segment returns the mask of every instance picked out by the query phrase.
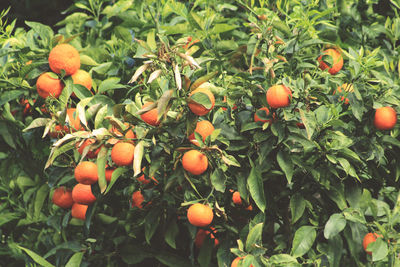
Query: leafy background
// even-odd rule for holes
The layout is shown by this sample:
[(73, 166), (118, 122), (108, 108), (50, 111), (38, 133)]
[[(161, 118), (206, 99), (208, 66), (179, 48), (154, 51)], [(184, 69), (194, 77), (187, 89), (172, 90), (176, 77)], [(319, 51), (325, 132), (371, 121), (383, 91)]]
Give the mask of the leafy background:
[[(66, 16), (55, 21), (17, 20), (23, 28), (17, 28), (12, 16), (2, 11), (0, 33), (0, 111), (0, 213), (1, 241), (0, 258), (9, 265), (80, 266), (228, 266), (236, 256), (246, 256), (242, 266), (398, 266), (399, 214), (398, 179), (400, 175), (399, 127), (387, 132), (377, 131), (373, 125), (374, 108), (391, 105), (399, 112), (399, 83), (400, 69), (399, 52), (400, 22), (398, 1), (165, 1), (108, 1), (75, 1), (66, 11)], [(89, 209), (85, 223), (78, 221), (51, 203), (51, 193), (58, 185), (74, 186), (73, 168), (82, 158), (73, 148), (75, 143), (92, 134), (108, 149), (97, 158), (97, 163), (106, 165), (111, 147), (105, 143), (111, 136), (108, 129), (125, 121), (135, 124), (138, 150), (134, 158), (141, 158), (147, 176), (155, 175), (160, 184), (144, 186), (137, 183), (133, 168), (119, 168), (114, 181), (105, 191), (104, 177), (92, 188), (99, 200)], [(179, 162), (183, 148), (191, 147), (186, 136), (197, 120), (186, 107), (187, 92), (206, 80), (216, 97), (216, 107), (207, 117), (217, 130), (203, 147), (211, 165), (205, 175), (198, 177), (186, 174)], [(66, 89), (57, 101), (45, 101), (37, 96), (35, 85), (37, 77), (48, 68), (47, 56), (53, 45), (66, 40), (80, 51), (82, 67), (93, 76), (95, 96), (90, 95), (65, 77)], [(216, 248), (209, 239), (198, 251), (193, 243), (197, 229), (185, 218), (187, 206), (197, 201), (208, 201), (216, 215), (213, 222), (220, 244)], [(48, 137), (41, 138), (45, 129), (63, 121), (62, 111), (71, 106), (83, 108), (89, 126), (61, 144)], [(267, 105), (264, 92), (278, 82), (290, 87), (294, 95), (289, 108), (274, 110), (276, 122), (264, 125), (252, 122), (256, 109)], [(331, 46), (340, 47), (345, 59), (344, 68), (334, 76), (318, 68), (317, 58), (325, 48)], [(159, 100), (162, 127), (151, 127), (142, 122), (137, 113), (145, 99)], [(362, 249), (362, 239), (367, 232), (379, 232), (384, 236), (371, 246), (374, 255), (369, 256)], [(148, 205), (143, 209), (131, 208), (129, 201), (133, 191), (142, 189)], [(354, 93), (346, 94), (350, 105), (345, 105), (333, 91), (344, 83), (353, 83)], [(250, 211), (232, 204), (230, 189), (239, 191), (245, 202), (254, 208)], [(161, 69), (161, 75), (151, 83), (146, 83), (153, 72)], [(183, 90), (178, 90), (175, 65), (183, 82)], [(20, 99), (27, 99), (32, 107), (27, 114)], [(149, 58), (153, 60), (146, 71), (139, 71)], [(187, 47), (189, 36), (198, 42)], [(141, 72), (135, 82), (129, 82), (134, 74)], [(183, 53), (193, 56), (193, 61), (179, 55)], [(40, 110), (44, 103), (50, 114)], [(305, 130), (296, 126), (300, 121), (305, 125)], [(72, 91), (76, 93), (77, 99), (69, 97)]]

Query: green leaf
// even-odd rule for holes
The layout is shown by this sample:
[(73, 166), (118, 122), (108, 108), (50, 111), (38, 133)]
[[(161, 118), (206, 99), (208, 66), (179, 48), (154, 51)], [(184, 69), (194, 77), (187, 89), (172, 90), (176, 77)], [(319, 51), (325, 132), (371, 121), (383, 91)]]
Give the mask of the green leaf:
[(306, 206), (306, 202), (304, 198), (303, 198), (301, 194), (295, 193), (290, 199), (290, 207), (292, 219), (292, 224), (293, 224), (299, 219), (300, 219), (304, 212)]
[(65, 267), (79, 267), (81, 264), (84, 253), (82, 252), (78, 252), (74, 254), (66, 264)]
[(24, 92), (25, 91), (19, 90), (11, 90), (9, 91), (1, 92), (0, 101), (0, 106), (2, 106), (6, 103), (12, 100), (19, 98)]
[(111, 181), (108, 185), (106, 191), (105, 190), (104, 195), (108, 193), (111, 189), (119, 177), (123, 174), (128, 171), (128, 169), (123, 167), (118, 167), (120, 168), (115, 169), (112, 174)]
[(226, 24), (215, 24), (215, 25), (211, 30), (211, 34), (217, 34), (225, 32), (230, 31), (237, 28), (237, 26), (236, 25)]
[(143, 158), (144, 150), (144, 146), (145, 142), (143, 141), (139, 141), (135, 147), (134, 150), (134, 157), (133, 164), (134, 176), (137, 176), (141, 171), (141, 163)]
[(218, 74), (218, 71), (213, 71), (215, 72), (211, 72), (199, 78), (191, 84), (190, 89), (192, 91), (196, 89), (202, 85), (204, 83), (208, 81), (214, 77)]
[(50, 263), (39, 255), (32, 251), (28, 249), (17, 245), (17, 247), (25, 252), (38, 264), (39, 264), (44, 267), (56, 267)]
[(165, 252), (158, 252), (153, 256), (163, 264), (167, 265), (169, 267), (183, 267), (192, 266), (192, 265), (189, 261), (182, 257), (178, 256), (177, 255)]
[(43, 184), (39, 189), (36, 194), (36, 196), (34, 206), (34, 216), (35, 218), (39, 218), (42, 207), (45, 200), (48, 195), (49, 191), (49, 187), (47, 184)]
[(225, 187), (226, 179), (226, 177), (223, 172), (219, 169), (215, 169), (210, 178), (211, 180), (212, 185), (214, 186), (215, 190), (223, 193), (224, 192), (225, 192), (226, 185)]
[(120, 78), (112, 77), (109, 78), (101, 82), (98, 88), (98, 93), (102, 93), (108, 91), (108, 90), (112, 90), (121, 88), (125, 88), (125, 85), (121, 84), (119, 84), (120, 80)]
[(198, 92), (190, 96), (190, 102), (194, 102), (203, 106), (207, 109), (211, 109), (212, 105), (212, 103), (210, 99), (207, 94), (206, 94), (202, 92)]
[(98, 63), (93, 59), (89, 56), (88, 55), (80, 54), (80, 61), (82, 65), (93, 66), (97, 66), (100, 64)]
[(283, 266), (285, 264), (289, 264), (298, 263), (298, 261), (292, 256), (288, 254), (278, 254), (271, 256), (271, 258), (269, 260), (271, 264), (275, 264), (279, 266)]
[(98, 182), (99, 188), (101, 193), (104, 193), (107, 187), (107, 182), (105, 177), (105, 173), (106, 165), (107, 158), (106, 158), (108, 150), (105, 146), (101, 146), (99, 153), (98, 153), (96, 162), (98, 174)]
[(152, 208), (145, 218), (145, 238), (147, 243), (150, 244), (150, 241), (156, 230), (159, 224), (161, 217), (161, 212), (160, 208)]
[(174, 249), (176, 249), (176, 238), (179, 232), (179, 230), (176, 220), (171, 220), (168, 225), (168, 227), (165, 234), (165, 239), (166, 243)]
[(213, 249), (214, 245), (214, 240), (213, 240), (207, 236), (206, 236), (200, 249), (198, 256), (198, 262), (200, 263), (200, 267), (209, 267), (211, 262)]
[(316, 231), (314, 227), (310, 226), (301, 226), (296, 232), (294, 236), (292, 247), (292, 256), (297, 258), (302, 256), (310, 250), (315, 240), (316, 236)]
[(329, 219), (325, 225), (324, 231), (324, 235), (326, 239), (330, 239), (334, 237), (344, 229), (346, 225), (346, 220), (343, 215), (339, 213), (334, 213), (336, 214), (332, 214)]
[(369, 251), (372, 251), (372, 261), (374, 261), (374, 262), (382, 260), (387, 257), (389, 251), (388, 248), (387, 242), (385, 242), (382, 238), (378, 238), (375, 242), (370, 243), (367, 247), (368, 252)]
[(260, 224), (257, 224), (252, 228), (250, 230), (246, 240), (246, 243), (245, 247), (247, 252), (251, 252), (254, 249), (259, 249), (255, 246), (257, 245), (261, 245), (262, 243), (262, 239), (261, 241), (262, 235), (263, 223), (258, 223)]
[(290, 184), (292, 179), (294, 166), (293, 165), (292, 161), (288, 153), (284, 151), (280, 150), (277, 155), (277, 161), (281, 169), (282, 169), (286, 176), (288, 183)]
[(259, 170), (255, 167), (254, 166), (251, 170), (251, 171), (247, 180), (247, 182), (249, 189), (251, 195), (256, 204), (261, 211), (264, 212), (266, 208), (266, 199), (265, 199), (263, 183), (261, 174)]
[(151, 50), (153, 51), (157, 49), (157, 46), (155, 38), (155, 30), (150, 31), (147, 35), (147, 43)]

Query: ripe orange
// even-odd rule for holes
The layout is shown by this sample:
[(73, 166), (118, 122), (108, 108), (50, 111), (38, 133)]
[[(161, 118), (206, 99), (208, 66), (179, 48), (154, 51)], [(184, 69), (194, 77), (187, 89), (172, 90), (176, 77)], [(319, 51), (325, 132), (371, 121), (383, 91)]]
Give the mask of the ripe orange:
[(79, 183), (76, 185), (75, 185), (72, 191), (72, 197), (74, 202), (87, 205), (91, 204), (96, 201), (96, 197), (93, 194), (90, 185), (87, 185)]
[(128, 139), (132, 139), (136, 138), (136, 136), (133, 131), (134, 126), (129, 124), (130, 123), (124, 122), (124, 124), (126, 127), (126, 132), (124, 136), (117, 128), (113, 126), (110, 131), (119, 137), (121, 137), (123, 136)]
[[(206, 120), (202, 120), (202, 121), (197, 122), (196, 127), (194, 131), (195, 132), (199, 133), (202, 137), (203, 141), (204, 142), (207, 137), (211, 135), (214, 130), (214, 127), (211, 122), (210, 122)], [(195, 134), (193, 132), (189, 137), (190, 142), (198, 146), (200, 146), (195, 138)]]
[(144, 200), (144, 198), (141, 192), (139, 191), (135, 191), (132, 195), (132, 207), (137, 207), (141, 209), (143, 208), (142, 204)]
[(232, 196), (232, 200), (235, 205), (242, 205), (243, 203), (239, 192), (237, 191), (235, 192), (234, 192)]
[(65, 70), (66, 75), (71, 75), (75, 73), (80, 67), (80, 59), (79, 52), (72, 46), (68, 44), (59, 44), (54, 47), (50, 52), (48, 59), (50, 68), (54, 72), (60, 74), (62, 69)]
[(287, 87), (283, 85), (274, 85), (267, 90), (266, 97), (267, 101), (270, 107), (275, 108), (277, 108), (286, 107), (290, 105), (292, 94), (291, 90)]
[(113, 147), (111, 153), (111, 158), (114, 163), (119, 166), (128, 166), (132, 164), (133, 163), (135, 146), (131, 143), (127, 142), (117, 142)]
[[(337, 91), (340, 95), (342, 93), (342, 89), (346, 92), (350, 92), (348, 93), (354, 92), (354, 89), (352, 84), (350, 84), (344, 83), (344, 84), (338, 87), (333, 93), (333, 95), (335, 95)], [(349, 104), (349, 99), (344, 97), (345, 96), (341, 96), (340, 99), (342, 102), (343, 100), (345, 104)]]
[[(158, 115), (157, 108), (154, 108), (140, 115), (141, 119), (148, 124), (153, 126), (157, 126), (161, 123), (160, 122), (157, 118)], [(146, 102), (142, 107), (142, 109), (154, 103), (152, 102)]]
[(84, 86), (89, 90), (91, 90), (92, 86), (92, 79), (89, 73), (84, 70), (80, 69), (73, 74), (71, 76), (72, 79), (74, 84), (79, 84)]
[[(254, 115), (254, 120), (255, 122), (259, 122), (266, 123), (266, 122), (271, 123), (272, 121), (273, 120), (265, 119), (261, 119), (257, 114), (257, 110), (256, 113)], [(258, 110), (258, 111), (263, 110), (265, 113), (265, 117), (267, 117), (268, 116), (270, 112), (268, 108), (267, 107), (263, 107), (259, 109)]]
[[(234, 259), (231, 265), (231, 267), (237, 267), (238, 264), (240, 260), (244, 258), (245, 257), (238, 257)], [(254, 267), (255, 266), (251, 264), (250, 267)]]
[(207, 230), (199, 229), (196, 235), (195, 240), (195, 245), (198, 249), (203, 245), (205, 237), (208, 236), (213, 240), (214, 240), (214, 246), (216, 246), (219, 244), (219, 240), (215, 238), (214, 234), (212, 234), (217, 232), (215, 228), (214, 227), (210, 227), (211, 231)]
[(54, 190), (52, 201), (55, 205), (65, 209), (70, 208), (73, 204), (72, 194), (72, 190), (67, 188), (63, 186), (62, 186)]
[(207, 170), (208, 166), (208, 160), (206, 156), (200, 152), (196, 150), (191, 150), (187, 152), (186, 152), (182, 158), (182, 165), (184, 169), (192, 174), (197, 175), (199, 175), (203, 173)]
[(96, 183), (98, 180), (98, 175), (97, 166), (95, 163), (88, 161), (83, 161), (77, 165), (74, 171), (75, 179), (76, 177), (77, 182), (82, 184), (89, 185)]
[[(212, 110), (215, 104), (215, 98), (212, 92), (209, 90), (205, 88), (197, 88), (196, 90), (192, 91), (189, 95), (189, 101), (188, 105), (191, 111), (195, 114), (199, 116), (201, 116), (205, 115), (211, 110)], [(202, 105), (195, 102), (190, 98), (193, 95), (197, 93), (203, 93), (207, 95), (212, 104), (210, 108), (208, 109)]]
[(67, 116), (69, 125), (72, 129), (73, 133), (75, 131), (79, 131), (84, 129), (82, 125), (81, 124), (78, 114), (78, 113), (76, 110), (76, 108), (70, 108), (68, 109), (67, 110)]
[(397, 122), (397, 114), (395, 110), (391, 107), (387, 106), (386, 107), (382, 107), (377, 109), (375, 113), (374, 122), (375, 127), (380, 130), (388, 130), (393, 129)]
[(195, 226), (201, 227), (205, 227), (209, 225), (212, 222), (213, 218), (213, 212), (211, 208), (207, 205), (204, 205), (200, 203), (197, 203), (190, 206), (187, 212), (187, 217), (190, 223)]
[[(86, 147), (91, 145), (95, 143), (96, 141), (96, 139), (92, 138), (88, 138), (90, 139), (86, 139), (83, 143), (79, 142), (77, 142), (75, 146), (78, 152), (82, 155), (84, 150)], [(101, 148), (102, 147), (100, 147), (95, 150), (89, 150), (86, 155), (89, 158), (96, 158)]]
[(110, 169), (108, 167), (105, 171), (105, 177), (107, 182), (110, 182), (112, 177), (112, 173), (113, 173), (115, 169), (114, 168)]
[[(332, 75), (336, 74), (338, 72), (342, 69), (343, 65), (343, 58), (340, 52), (335, 49), (330, 48), (324, 51), (323, 50), (323, 55), (321, 55), (318, 59), (320, 69), (323, 70), (328, 69), (328, 72)], [(323, 58), (326, 54), (327, 55), (331, 57), (333, 62), (332, 66), (329, 66), (325, 61), (324, 63)]]
[(53, 73), (49, 72), (48, 72), (41, 74), (38, 78), (36, 84), (37, 92), (42, 98), (46, 98), (50, 96), (57, 98), (61, 95), (64, 85), (60, 79)]
[(382, 237), (383, 237), (382, 235), (375, 233), (368, 233), (364, 236), (363, 243), (363, 247), (367, 254), (372, 255), (372, 253), (371, 251), (367, 251), (367, 247), (370, 243), (375, 242), (377, 238)]
[(80, 203), (74, 203), (72, 206), (71, 212), (71, 216), (78, 219), (83, 220), (85, 220), (86, 216), (85, 217), (88, 207), (88, 205), (78, 204)]

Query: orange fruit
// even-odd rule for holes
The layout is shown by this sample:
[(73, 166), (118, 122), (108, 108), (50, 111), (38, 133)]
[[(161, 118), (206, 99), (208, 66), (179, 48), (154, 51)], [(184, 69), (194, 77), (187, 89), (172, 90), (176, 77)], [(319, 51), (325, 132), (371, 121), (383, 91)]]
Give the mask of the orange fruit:
[[(237, 267), (238, 264), (240, 260), (244, 258), (245, 257), (238, 257), (236, 258), (235, 258), (231, 264), (231, 267)], [(254, 267), (255, 266), (251, 264), (250, 267)]]
[(88, 89), (89, 90), (91, 90), (92, 86), (92, 79), (89, 73), (84, 70), (80, 69), (73, 74), (71, 76), (72, 79), (74, 84), (78, 84), (82, 85)]
[(78, 113), (76, 110), (76, 108), (69, 108), (68, 110), (67, 108), (67, 113), (68, 123), (69, 125), (72, 129), (72, 131), (77, 131), (84, 130), (83, 126), (82, 126), (79, 118)]
[(75, 185), (72, 191), (72, 197), (74, 202), (87, 205), (91, 204), (96, 201), (96, 197), (93, 194), (90, 185), (87, 185), (79, 183), (76, 185)]
[[(335, 49), (330, 48), (323, 51), (323, 55), (319, 56), (318, 60), (320, 69), (323, 70), (328, 69), (328, 72), (332, 75), (336, 74), (338, 72), (342, 69), (343, 65), (343, 58), (340, 52)], [(332, 66), (330, 66), (325, 62), (323, 61), (323, 57), (326, 56), (326, 55), (331, 57), (333, 62)]]
[(191, 150), (187, 152), (186, 152), (182, 158), (182, 165), (184, 169), (192, 174), (197, 175), (199, 175), (203, 173), (207, 170), (208, 166), (208, 160), (206, 156), (200, 152), (196, 150)]
[(126, 132), (124, 136), (117, 128), (113, 126), (110, 131), (119, 137), (121, 137), (123, 136), (128, 139), (132, 139), (136, 138), (136, 136), (133, 131), (134, 126), (129, 124), (130, 123), (124, 122), (124, 124), (126, 127)]
[(377, 109), (375, 113), (374, 122), (375, 127), (380, 130), (388, 130), (393, 129), (397, 122), (397, 114), (395, 110), (391, 107), (387, 106), (386, 107), (382, 107)]
[(57, 98), (61, 95), (64, 85), (60, 79), (53, 73), (49, 72), (47, 72), (40, 75), (37, 80), (36, 85), (37, 92), (42, 98), (46, 98), (50, 96)]
[(368, 233), (364, 236), (363, 241), (363, 247), (367, 254), (372, 255), (372, 253), (371, 251), (367, 251), (367, 246), (371, 243), (375, 242), (377, 238), (382, 237), (383, 237), (382, 235), (375, 233)]
[(219, 244), (219, 240), (215, 238), (214, 234), (212, 234), (217, 232), (215, 228), (214, 227), (210, 227), (211, 231), (202, 229), (199, 229), (195, 237), (195, 245), (198, 249), (203, 245), (205, 237), (208, 236), (213, 240), (214, 240), (214, 246), (216, 246)]
[(72, 190), (67, 188), (63, 186), (62, 186), (54, 190), (54, 192), (52, 198), (52, 202), (56, 205), (60, 207), (65, 209), (70, 208), (73, 204), (72, 194)]
[(234, 192), (232, 196), (232, 200), (235, 205), (242, 205), (243, 203), (239, 192), (237, 191), (235, 192)]
[(74, 47), (69, 44), (59, 44), (54, 47), (50, 52), (48, 59), (50, 68), (54, 72), (60, 74), (61, 70), (65, 70), (66, 75), (71, 75), (75, 73), (80, 67), (80, 58), (79, 53)]
[(89, 185), (96, 183), (98, 180), (98, 175), (97, 166), (95, 163), (88, 161), (83, 161), (77, 165), (74, 171), (75, 179), (76, 177), (77, 182), (82, 184)]
[[(157, 119), (158, 115), (157, 108), (154, 108), (140, 115), (141, 119), (148, 124), (154, 126), (158, 126), (160, 123), (159, 119), (158, 121)], [(152, 102), (146, 102), (142, 107), (142, 109), (154, 103)]]
[[(212, 92), (209, 90), (205, 88), (197, 88), (196, 90), (192, 91), (189, 95), (189, 101), (188, 105), (191, 111), (195, 114), (199, 116), (201, 116), (205, 115), (211, 110), (212, 110), (215, 104), (215, 98)], [(206, 94), (211, 102), (211, 107), (208, 109), (202, 105), (195, 102), (191, 99), (191, 96), (197, 93), (202, 93)]]
[(139, 191), (135, 191), (132, 195), (132, 207), (137, 207), (141, 209), (143, 208), (142, 204), (144, 200), (144, 198), (141, 192)]
[(213, 212), (211, 208), (207, 205), (201, 204), (202, 203), (197, 203), (190, 206), (187, 212), (187, 217), (190, 223), (195, 226), (201, 227), (205, 227), (209, 225), (212, 222), (213, 218)]
[[(342, 89), (346, 92), (350, 92), (348, 93), (354, 92), (353, 85), (351, 84), (344, 83), (344, 84), (338, 87), (333, 93), (333, 95), (335, 95), (337, 91), (340, 95), (342, 93)], [(343, 100), (345, 104), (349, 104), (349, 99), (344, 97), (345, 96), (341, 96), (340, 99), (342, 102)]]
[[(158, 180), (153, 177), (151, 177), (151, 180), (144, 177), (146, 176), (144, 174), (137, 178), (137, 179), (140, 183), (145, 184), (149, 184), (151, 181), (152, 179), (154, 183), (157, 184), (158, 184)], [(143, 171), (145, 170), (145, 166), (142, 170)]]
[(128, 166), (132, 164), (133, 163), (135, 146), (131, 143), (127, 142), (117, 142), (113, 147), (111, 153), (111, 158), (114, 163), (119, 166)]
[[(95, 143), (96, 141), (96, 139), (92, 138), (88, 138), (90, 139), (86, 139), (83, 143), (79, 142), (77, 142), (75, 146), (78, 152), (82, 155), (84, 150), (86, 147), (91, 145)], [(102, 147), (100, 147), (95, 150), (89, 150), (86, 155), (89, 158), (96, 158), (101, 148)]]
[(111, 168), (113, 169), (108, 169), (108, 167), (105, 171), (105, 177), (107, 182), (110, 182), (112, 177), (112, 173), (113, 173), (115, 169)]
[(52, 138), (60, 138), (64, 136), (66, 134), (64, 133), (69, 133), (69, 129), (68, 127), (64, 125), (63, 127), (60, 125), (55, 125), (53, 130), (50, 130), (49, 132), (49, 136)]
[(259, 122), (266, 123), (266, 122), (270, 123), (273, 121), (271, 120), (265, 119), (261, 119), (257, 114), (258, 111), (260, 111), (260, 110), (265, 112), (265, 117), (269, 115), (269, 113), (270, 113), (268, 108), (267, 107), (263, 107), (259, 109), (258, 109), (254, 115), (254, 120), (255, 122)]
[(267, 90), (266, 97), (268, 103), (270, 107), (275, 108), (277, 108), (286, 107), (290, 105), (292, 94), (291, 90), (287, 87), (283, 85), (274, 85)]
[[(214, 130), (214, 127), (211, 122), (210, 122), (206, 120), (202, 120), (202, 121), (197, 122), (196, 127), (194, 131), (195, 132), (199, 133), (202, 137), (203, 141), (204, 142), (207, 137), (211, 135)], [(195, 133), (192, 133), (189, 137), (190, 142), (198, 146), (200, 146), (195, 138)]]
[(85, 220), (86, 216), (85, 217), (88, 207), (88, 205), (78, 204), (80, 203), (74, 203), (72, 206), (71, 212), (71, 216), (78, 219), (83, 220)]

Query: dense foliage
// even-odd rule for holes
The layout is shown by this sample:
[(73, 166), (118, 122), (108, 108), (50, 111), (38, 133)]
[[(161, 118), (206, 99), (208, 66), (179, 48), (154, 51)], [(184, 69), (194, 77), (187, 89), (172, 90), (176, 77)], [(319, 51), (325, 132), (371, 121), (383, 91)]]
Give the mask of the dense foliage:
[[(11, 266), (119, 266), (230, 266), (235, 257), (243, 257), (242, 266), (399, 266), (400, 196), (398, 190), (400, 171), (399, 123), (389, 130), (380, 130), (374, 116), (377, 108), (389, 106), (400, 112), (400, 3), (396, 1), (345, 1), (337, 0), (279, 1), (137, 0), (79, 0), (66, 10), (68, 16), (53, 27), (26, 20), (27, 30), (15, 27), (15, 21), (7, 20), (7, 9), (0, 14), (0, 260)], [(68, 43), (79, 51), (81, 69), (86, 70), (93, 80), (92, 91), (75, 83), (63, 70), (53, 78), (60, 78), (64, 87), (60, 96), (43, 98), (38, 95), (36, 83), (42, 73), (51, 71), (48, 58), (51, 50), (60, 43)], [(72, 218), (71, 211), (54, 205), (52, 198), (55, 189), (61, 186), (72, 188), (76, 185), (76, 167), (82, 160), (97, 163), (98, 181), (90, 186), (97, 200), (88, 207), (85, 220)], [(116, 166), (111, 153), (115, 143), (129, 139), (123, 134), (134, 131), (134, 160), (127, 166)], [(213, 211), (212, 224), (197, 228), (187, 220), (187, 208), (195, 203), (207, 204)], [(189, 150), (197, 150), (207, 156), (209, 167), (197, 176), (182, 167), (182, 156)], [(266, 91), (275, 84), (291, 90), (290, 103), (285, 107), (267, 103)], [(188, 141), (199, 119), (210, 121), (215, 129), (207, 139), (195, 132), (195, 141)], [(326, 49), (338, 51), (345, 61), (337, 73), (319, 67), (322, 59), (330, 68), (337, 60), (325, 54)], [(92, 147), (100, 150), (91, 160), (88, 147), (79, 153), (77, 148), (87, 139), (94, 139)], [(377, 233), (375, 242), (368, 246), (369, 254), (364, 251), (363, 238), (368, 232)], [(199, 117), (193, 113), (188, 103), (194, 103), (211, 111)], [(141, 115), (155, 107), (157, 117), (150, 126)], [(75, 114), (82, 124), (72, 131), (73, 121), (68, 112), (69, 108), (76, 108)], [(198, 229), (210, 231), (202, 244), (197, 246)], [(189, 94), (197, 88), (209, 89), (215, 97), (215, 102), (205, 93)], [(110, 183), (106, 178), (106, 166), (114, 169)], [(140, 191), (144, 200), (139, 205), (133, 194)], [(143, 109), (142, 105), (149, 101), (155, 103)], [(137, 180), (144, 174), (150, 181)], [(268, 112), (256, 111), (267, 106)], [(54, 133), (57, 126), (61, 134)]]

